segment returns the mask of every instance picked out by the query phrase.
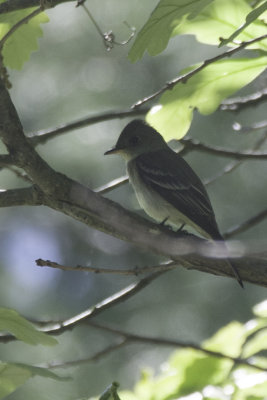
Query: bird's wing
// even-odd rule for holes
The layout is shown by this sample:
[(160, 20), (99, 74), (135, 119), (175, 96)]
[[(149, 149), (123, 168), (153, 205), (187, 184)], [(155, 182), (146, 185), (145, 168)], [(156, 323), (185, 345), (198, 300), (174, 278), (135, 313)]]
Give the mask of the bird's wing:
[(222, 238), (219, 232), (212, 207), (206, 190), (198, 177), (184, 159), (174, 152), (170, 151), (164, 149), (156, 152), (147, 153), (136, 158), (135, 162), (140, 178), (163, 198), (167, 200), (173, 206), (213, 238), (218, 239)]

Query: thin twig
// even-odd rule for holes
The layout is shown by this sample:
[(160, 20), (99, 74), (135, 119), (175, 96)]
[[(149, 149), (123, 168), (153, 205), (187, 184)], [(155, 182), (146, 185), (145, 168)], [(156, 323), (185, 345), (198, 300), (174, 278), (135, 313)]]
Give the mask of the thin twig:
[(257, 122), (249, 126), (242, 126), (240, 123), (236, 122), (233, 124), (233, 128), (234, 130), (239, 132), (240, 133), (250, 133), (250, 132), (263, 129), (267, 127), (267, 120), (263, 121)]
[(13, 166), (8, 166), (5, 168), (12, 172), (19, 178), (28, 183), (34, 184), (33, 183), (32, 181), (26, 173), (20, 171), (20, 170)]
[(63, 362), (59, 362), (53, 361), (48, 363), (37, 365), (39, 367), (51, 369), (64, 368), (74, 367), (79, 365), (97, 361), (103, 357), (123, 347), (128, 343), (127, 339), (121, 339), (118, 343), (108, 346), (100, 351), (91, 356), (85, 358)]
[(104, 194), (109, 192), (125, 184), (129, 182), (128, 176), (121, 176), (111, 181), (106, 184), (99, 187), (94, 190), (96, 192), (100, 194)]
[(145, 103), (157, 97), (164, 92), (171, 89), (179, 83), (185, 83), (191, 78), (209, 65), (216, 62), (221, 59), (229, 57), (245, 48), (250, 45), (267, 38), (267, 34), (261, 36), (248, 41), (243, 42), (238, 46), (218, 55), (206, 60), (199, 66), (193, 70), (172, 80), (168, 82), (160, 89), (151, 95), (146, 97), (132, 105), (133, 110), (134, 109), (141, 106)]
[(233, 237), (233, 236), (243, 232), (251, 228), (257, 224), (263, 221), (267, 216), (267, 209), (264, 209), (264, 210), (260, 212), (254, 216), (241, 223), (240, 224), (230, 228), (224, 233), (224, 237), (227, 239)]
[(39, 7), (39, 8), (35, 10), (25, 17), (12, 26), (12, 27), (0, 41), (0, 49), (2, 48), (8, 38), (19, 28), (24, 24), (28, 23), (30, 19), (31, 19), (43, 11), (43, 7)]
[(179, 141), (191, 150), (195, 150), (215, 155), (219, 155), (224, 157), (238, 159), (238, 160), (245, 159), (267, 159), (267, 152), (251, 151), (252, 150), (242, 151), (234, 151), (217, 146), (211, 146), (203, 143), (195, 139), (190, 139), (186, 138)]
[(136, 267), (132, 269), (121, 269), (105, 268), (86, 266), (76, 265), (78, 266), (68, 266), (57, 263), (49, 260), (38, 259), (35, 261), (37, 266), (44, 267), (49, 267), (66, 271), (76, 271), (91, 272), (99, 274), (100, 273), (111, 274), (137, 276), (144, 273), (160, 271), (165, 271), (175, 268), (173, 267), (178, 264), (174, 262), (169, 262), (164, 264), (142, 267)]
[[(212, 177), (209, 178), (204, 180), (204, 183), (206, 186), (212, 183), (223, 176), (232, 172), (237, 168), (243, 164), (244, 160), (234, 160), (226, 165), (222, 170)], [(266, 141), (267, 139), (267, 130), (259, 139), (255, 144), (252, 149), (254, 151), (258, 150)]]
[(176, 340), (161, 338), (138, 335), (138, 334), (129, 333), (123, 330), (115, 328), (95, 322), (90, 321), (88, 324), (96, 328), (118, 335), (131, 342), (135, 342), (151, 344), (156, 345), (165, 346), (195, 349), (193, 350), (199, 351), (209, 356), (226, 359), (230, 360), (236, 364), (248, 366), (261, 371), (267, 371), (267, 369), (260, 366), (255, 365), (248, 361), (248, 359), (244, 359), (239, 357), (233, 357), (223, 353), (210, 350), (203, 347), (190, 342), (183, 342)]
[(78, 129), (95, 124), (96, 123), (103, 122), (109, 120), (119, 119), (137, 116), (146, 114), (150, 110), (147, 108), (142, 108), (144, 109), (132, 110), (114, 111), (110, 111), (100, 114), (83, 118), (74, 122), (63, 124), (55, 128), (50, 129), (42, 130), (33, 134), (29, 134), (28, 137), (31, 142), (33, 146), (46, 143), (46, 141), (71, 131), (75, 129)]
[(219, 107), (220, 110), (225, 111), (240, 111), (247, 107), (254, 106), (258, 104), (267, 100), (267, 88), (262, 89), (257, 92), (247, 96), (228, 99), (224, 100), (220, 106)]

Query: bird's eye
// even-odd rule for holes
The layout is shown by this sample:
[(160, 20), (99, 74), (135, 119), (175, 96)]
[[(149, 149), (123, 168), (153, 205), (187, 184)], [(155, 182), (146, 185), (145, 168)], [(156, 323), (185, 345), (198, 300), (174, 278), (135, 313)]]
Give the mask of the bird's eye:
[(140, 140), (141, 139), (137, 136), (133, 136), (132, 138), (131, 136), (130, 143), (133, 147), (134, 146), (138, 144)]

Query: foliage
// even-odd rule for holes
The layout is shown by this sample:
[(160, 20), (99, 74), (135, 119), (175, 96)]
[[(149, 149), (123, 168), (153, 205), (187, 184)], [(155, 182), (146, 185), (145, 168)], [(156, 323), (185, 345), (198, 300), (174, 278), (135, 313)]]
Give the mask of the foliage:
[[(42, 31), (40, 27), (40, 23), (47, 23), (49, 20), (45, 13), (41, 13), (28, 21), (27, 23), (22, 25), (8, 38), (4, 44), (2, 52), (3, 60), (4, 65), (7, 67), (20, 70), (25, 62), (28, 61), (32, 52), (38, 50), (38, 38), (42, 36)], [(7, 14), (0, 15), (0, 42), (6, 34), (20, 21), (36, 9), (37, 8), (27, 8), (26, 10), (22, 10), (11, 12)], [(5, 1), (4, 0), (0, 0), (0, 3)]]
[[(21, 340), (30, 345), (39, 345), (37, 344), (48, 346), (57, 344), (57, 340), (54, 338), (44, 333), (39, 331), (28, 321), (17, 313), (15, 310), (0, 308), (0, 331), (12, 333), (17, 339)], [(59, 380), (64, 379), (49, 371), (48, 369), (40, 368), (21, 363), (8, 363), (0, 362), (0, 399), (11, 393), (24, 383), (31, 377), (36, 376), (40, 376)]]
[[(266, 9), (266, 4), (259, 7), (256, 13), (244, 0), (215, 0), (211, 2), (193, 2), (176, 0), (172, 2), (161, 0), (145, 25), (138, 35), (129, 55), (131, 61), (135, 61), (141, 58), (146, 50), (152, 55), (158, 54), (164, 50), (171, 36), (185, 34), (193, 34), (200, 43), (216, 45), (221, 45), (221, 38), (229, 38), (241, 41), (251, 40), (266, 33), (266, 25), (263, 13)], [(197, 73), (185, 85), (182, 81), (174, 85), (175, 81), (169, 85), (170, 90), (165, 91), (159, 100), (159, 104), (150, 111), (147, 117), (148, 122), (161, 132), (167, 140), (183, 138), (191, 124), (193, 112), (195, 108), (204, 115), (214, 112), (223, 100), (245, 86), (258, 76), (265, 69), (267, 62), (266, 54), (267, 48), (267, 38), (250, 46), (250, 51), (245, 58), (216, 62)], [(228, 39), (222, 43), (235, 47), (237, 45)], [(191, 69), (180, 71), (182, 76)], [(260, 50), (257, 55), (251, 50)], [(190, 68), (195, 69), (199, 65), (195, 65)], [(246, 21), (244, 26), (240, 27)]]
[(4, 308), (0, 308), (0, 330), (9, 332), (13, 335), (18, 339), (23, 341), (28, 344), (35, 345), (39, 344), (48, 346), (57, 344), (57, 340), (46, 334), (37, 330), (32, 324), (14, 310)]
[[(157, 376), (153, 376), (152, 372), (144, 371), (140, 380), (136, 385), (133, 392), (127, 391), (120, 392), (121, 400), (167, 400), (183, 398), (195, 394), (196, 399), (252, 399), (264, 399), (267, 392), (267, 373), (220, 357), (213, 357), (192, 349), (176, 350), (167, 362), (162, 365), (162, 372)], [(263, 302), (254, 308), (254, 318), (244, 324), (234, 321), (223, 327), (209, 339), (202, 343), (202, 347), (231, 357), (244, 358), (253, 358), (253, 364), (267, 368), (267, 358), (260, 353), (266, 349), (267, 322), (266, 317), (267, 303)], [(260, 307), (261, 313), (255, 314)]]

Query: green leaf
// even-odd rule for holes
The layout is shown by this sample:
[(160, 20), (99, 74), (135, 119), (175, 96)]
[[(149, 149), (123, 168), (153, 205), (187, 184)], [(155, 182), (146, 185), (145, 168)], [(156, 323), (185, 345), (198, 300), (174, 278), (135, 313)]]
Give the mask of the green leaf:
[(134, 62), (141, 58), (146, 50), (147, 50), (149, 54), (153, 56), (158, 54), (165, 49), (172, 34), (174, 27), (178, 25), (182, 20), (182, 19), (186, 14), (190, 18), (194, 18), (201, 10), (214, 0), (161, 0), (144, 26), (137, 36), (137, 37), (129, 53), (129, 59)]
[(225, 380), (229, 373), (231, 369), (233, 363), (228, 360), (224, 360), (207, 356), (199, 356), (192, 365), (188, 367), (184, 376), (184, 380), (183, 384), (179, 387), (179, 391), (174, 395), (179, 396), (184, 396), (189, 394), (195, 392), (203, 390), (205, 386), (210, 385), (216, 385), (220, 383)]
[(16, 390), (20, 386), (26, 382), (29, 378), (37, 375), (43, 377), (50, 378), (58, 380), (66, 380), (70, 378), (61, 377), (50, 371), (48, 369), (35, 367), (28, 365), (24, 364), (4, 363), (0, 361), (0, 399), (4, 398), (8, 395)]
[(20, 340), (21, 340), (29, 344), (34, 345), (40, 344), (48, 346), (49, 345), (54, 345), (58, 343), (56, 339), (44, 333), (39, 331), (34, 327), (32, 323), (31, 323), (21, 316), (15, 310), (3, 308), (0, 308), (0, 331), (5, 331), (10, 333)]
[(242, 356), (242, 357), (247, 358), (260, 352), (263, 350), (267, 350), (267, 325), (266, 328), (261, 330), (257, 333), (249, 340), (248, 340), (243, 349)]
[(241, 323), (234, 321), (222, 328), (214, 335), (208, 340), (203, 343), (206, 349), (223, 353), (233, 357), (238, 357), (241, 352), (243, 344), (246, 338), (246, 331)]
[[(191, 34), (195, 35), (198, 41), (203, 43), (215, 45), (221, 45), (220, 37), (228, 37), (237, 31), (244, 23), (249, 14), (253, 12), (251, 7), (243, 0), (217, 0), (208, 6), (193, 19), (184, 19), (182, 23), (173, 29), (173, 35), (186, 34)], [(253, 21), (250, 17), (250, 23), (246, 25), (245, 29), (241, 29), (237, 36), (239, 41), (247, 41), (266, 34), (266, 26), (264, 22), (258, 19)], [(250, 46), (249, 49), (261, 49), (267, 51), (267, 40), (262, 40)], [(227, 42), (229, 46), (236, 46), (235, 44)]]
[[(178, 139), (182, 138), (189, 129), (193, 115), (193, 111), (196, 107), (200, 113), (204, 115), (208, 115), (215, 111), (224, 99), (233, 94), (256, 78), (266, 67), (267, 57), (261, 57), (252, 59), (243, 59), (221, 60), (208, 66), (189, 79), (186, 84), (178, 84), (174, 86), (172, 90), (167, 90), (160, 99), (160, 104), (154, 107), (147, 115), (147, 121), (164, 136), (165, 140)], [(183, 75), (198, 66), (182, 71)]]
[(229, 37), (228, 38), (221, 41), (220, 47), (227, 44), (232, 41), (249, 25), (253, 22), (262, 14), (267, 10), (267, 2), (266, 2), (254, 9), (246, 16), (246, 21)]
[[(2, 53), (5, 66), (14, 69), (21, 69), (23, 65), (29, 58), (32, 52), (38, 50), (38, 43), (37, 39), (43, 35), (42, 30), (39, 24), (48, 22), (49, 20), (46, 14), (43, 12), (29, 20), (26, 24), (22, 25), (8, 38), (3, 47)], [(24, 18), (37, 8), (29, 8), (25, 10), (16, 11), (1, 15), (0, 16), (0, 41), (5, 35), (16, 23)]]

